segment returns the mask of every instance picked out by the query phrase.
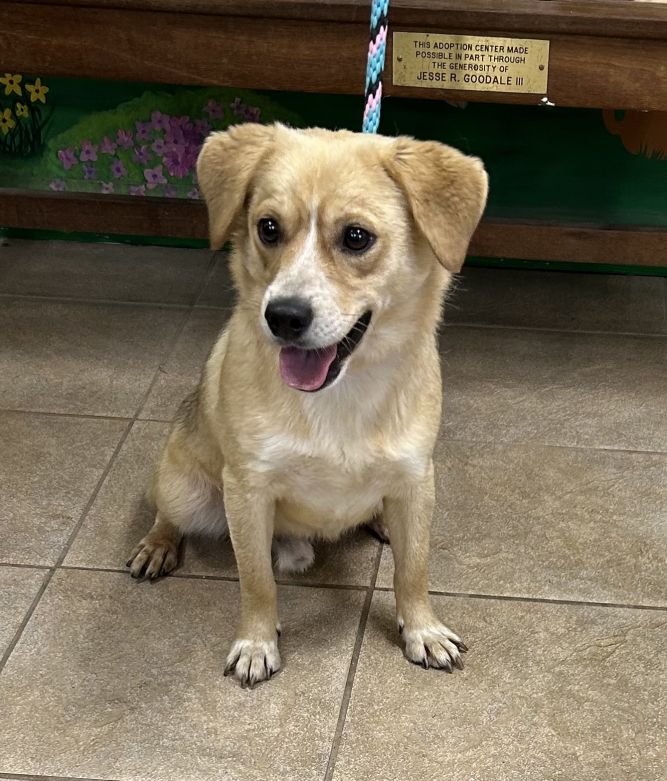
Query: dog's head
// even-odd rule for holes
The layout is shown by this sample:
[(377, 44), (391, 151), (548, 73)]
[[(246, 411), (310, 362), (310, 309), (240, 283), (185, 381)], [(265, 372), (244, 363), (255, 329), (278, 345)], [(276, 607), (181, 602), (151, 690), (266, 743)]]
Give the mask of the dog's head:
[(464, 260), (469, 240), (480, 218), (487, 196), (487, 177), (481, 162), (439, 143), (321, 130), (293, 130), (285, 127), (248, 124), (210, 135), (202, 150), (197, 169), (199, 183), (208, 206), (212, 247), (219, 248), (231, 237), (235, 248), (233, 269), (243, 308), (251, 310), (258, 326), (279, 354), (279, 372), (287, 385), (305, 391), (319, 391), (343, 376), (352, 356), (403, 348), (428, 301), (438, 300), (449, 273), (458, 271)]

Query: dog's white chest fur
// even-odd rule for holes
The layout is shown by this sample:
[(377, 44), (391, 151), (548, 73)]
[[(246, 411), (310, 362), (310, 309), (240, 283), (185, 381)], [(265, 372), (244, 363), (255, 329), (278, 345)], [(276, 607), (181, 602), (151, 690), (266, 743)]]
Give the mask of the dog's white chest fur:
[(428, 467), (428, 454), (405, 434), (388, 436), (386, 431), (374, 436), (359, 420), (332, 417), (329, 422), (321, 422), (314, 433), (306, 437), (284, 432), (269, 434), (262, 438), (254, 468), (263, 473), (277, 499), (276, 532), (335, 537), (345, 529), (369, 520), (380, 511), (383, 498), (402, 482), (423, 473)]

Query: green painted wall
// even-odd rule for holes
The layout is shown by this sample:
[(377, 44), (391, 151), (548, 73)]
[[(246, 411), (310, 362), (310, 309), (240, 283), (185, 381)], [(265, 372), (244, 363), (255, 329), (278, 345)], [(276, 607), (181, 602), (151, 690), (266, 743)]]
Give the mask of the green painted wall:
[[(0, 185), (160, 196), (197, 197), (194, 162), (200, 141), (211, 130), (248, 120), (359, 129), (362, 106), (360, 98), (122, 83), (42, 78), (24, 74), (4, 74), (0, 79)], [(667, 114), (633, 114), (553, 108), (472, 104), (457, 107), (444, 102), (386, 99), (383, 106), (382, 131), (388, 134), (405, 134), (441, 140), (482, 157), (490, 173), (491, 187), (488, 215), (499, 217), (667, 226)]]

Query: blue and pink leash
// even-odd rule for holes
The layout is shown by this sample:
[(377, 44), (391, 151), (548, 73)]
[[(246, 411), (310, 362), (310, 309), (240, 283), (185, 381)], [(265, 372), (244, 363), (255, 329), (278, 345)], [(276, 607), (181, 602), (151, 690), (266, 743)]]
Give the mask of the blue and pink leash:
[(371, 5), (370, 33), (365, 88), (366, 103), (363, 118), (362, 130), (366, 133), (376, 133), (379, 127), (383, 89), (382, 82), (385, 60), (388, 24), (389, 0), (372, 0)]

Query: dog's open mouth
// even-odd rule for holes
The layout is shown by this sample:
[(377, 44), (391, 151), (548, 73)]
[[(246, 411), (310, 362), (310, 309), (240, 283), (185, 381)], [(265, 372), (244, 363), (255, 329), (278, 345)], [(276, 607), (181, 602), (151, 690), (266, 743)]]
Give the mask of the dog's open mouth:
[(281, 377), (288, 386), (304, 391), (313, 392), (324, 388), (335, 380), (346, 361), (359, 344), (371, 320), (372, 313), (368, 311), (357, 321), (345, 337), (336, 344), (316, 349), (304, 349), (292, 346), (282, 348), (280, 352), (279, 363)]

